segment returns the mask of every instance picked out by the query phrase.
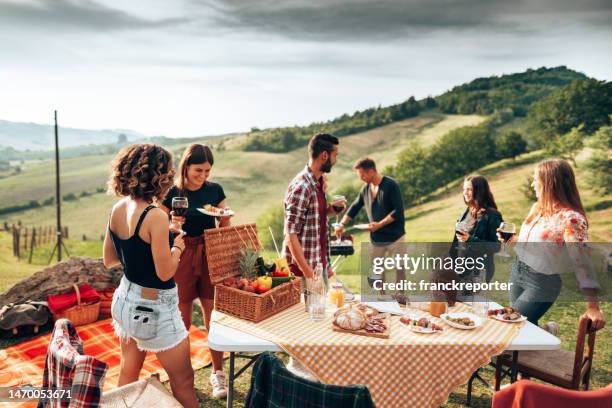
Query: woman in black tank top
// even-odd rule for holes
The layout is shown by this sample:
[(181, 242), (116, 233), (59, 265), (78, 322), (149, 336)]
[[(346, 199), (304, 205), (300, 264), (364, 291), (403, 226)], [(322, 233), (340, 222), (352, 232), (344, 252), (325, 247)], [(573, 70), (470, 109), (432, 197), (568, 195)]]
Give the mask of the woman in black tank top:
[(121, 343), (121, 368), (118, 386), (137, 381), (144, 362), (147, 351), (154, 352), (168, 374), (174, 396), (184, 407), (199, 407), (194, 388), (194, 374), (191, 366), (188, 333), (181, 319), (178, 307), (178, 293), (173, 277), (179, 264), (184, 247), (183, 237), (177, 236), (171, 247), (168, 216), (153, 203), (163, 200), (173, 182), (172, 156), (158, 145), (140, 144), (126, 147), (117, 156), (112, 165), (112, 173), (108, 183), (109, 189), (122, 199), (113, 206), (104, 243), (104, 266), (110, 267), (122, 264), (124, 273), (121, 283), (114, 293), (112, 307), (113, 325)]

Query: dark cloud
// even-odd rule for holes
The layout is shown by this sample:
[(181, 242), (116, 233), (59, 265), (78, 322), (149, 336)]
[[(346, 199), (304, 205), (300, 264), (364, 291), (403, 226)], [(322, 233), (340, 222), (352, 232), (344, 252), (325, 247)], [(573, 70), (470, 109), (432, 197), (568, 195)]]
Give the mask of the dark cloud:
[(544, 30), (545, 21), (597, 23), (612, 19), (612, 0), (536, 0), (386, 0), (382, 1), (362, 0), (286, 0), (282, 2), (270, 0), (192, 0), (193, 3), (214, 10), (217, 25), (242, 30), (253, 30), (307, 40), (322, 40), (361, 41), (398, 38), (403, 35), (429, 34), (433, 31), (452, 31), (485, 28), (506, 32), (523, 33)]
[(46, 30), (51, 29), (62, 31), (86, 30), (91, 31), (101, 31), (124, 30), (163, 27), (185, 23), (187, 19), (177, 18), (172, 18), (156, 20), (147, 20), (127, 13), (123, 11), (107, 7), (99, 3), (89, 0), (37, 0), (35, 1), (20, 1), (0, 2), (0, 27), (16, 26), (25, 29), (34, 31), (38, 29)]

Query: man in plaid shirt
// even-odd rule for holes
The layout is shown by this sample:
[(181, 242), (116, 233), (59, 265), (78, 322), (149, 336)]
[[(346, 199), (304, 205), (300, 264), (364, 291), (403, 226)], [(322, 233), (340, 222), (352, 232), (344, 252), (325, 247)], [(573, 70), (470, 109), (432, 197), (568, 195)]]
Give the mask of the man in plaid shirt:
[(284, 201), (285, 212), (284, 229), (285, 238), (283, 252), (293, 273), (297, 276), (312, 278), (317, 264), (323, 264), (323, 276), (325, 280), (334, 273), (330, 267), (330, 261), (327, 222), (327, 215), (336, 214), (332, 205), (327, 203), (324, 190), (325, 186), (324, 174), (329, 173), (336, 162), (339, 142), (337, 138), (329, 134), (317, 134), (311, 138), (308, 146), (309, 156), (309, 163), (289, 184)]

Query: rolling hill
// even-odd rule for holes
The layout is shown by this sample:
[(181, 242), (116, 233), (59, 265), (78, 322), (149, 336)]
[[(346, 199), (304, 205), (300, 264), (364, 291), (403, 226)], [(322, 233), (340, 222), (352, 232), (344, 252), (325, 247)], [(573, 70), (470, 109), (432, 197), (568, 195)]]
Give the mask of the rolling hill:
[[(294, 174), (298, 172), (307, 161), (306, 147), (286, 153), (251, 152), (229, 149), (215, 152), (215, 166), (213, 170), (213, 178), (223, 185), (228, 197), (227, 204), (237, 210), (236, 222), (254, 221), (258, 215), (270, 206), (281, 202), (285, 188)], [(341, 139), (339, 162), (329, 177), (330, 187), (338, 186), (348, 181), (358, 181), (351, 168), (356, 159), (367, 154), (379, 161), (383, 167), (393, 162), (398, 152), (413, 140), (430, 142), (453, 128), (480, 123), (485, 118), (477, 115), (444, 115), (431, 111), (416, 117)], [(44, 199), (54, 194), (53, 162), (44, 162), (25, 167), (21, 174), (0, 180), (0, 190), (8, 192), (0, 197), (0, 208), (19, 200), (23, 202)], [(65, 201), (62, 208), (64, 224), (68, 226), (73, 236), (99, 237), (104, 231), (108, 211), (115, 199), (101, 192), (73, 201)], [(110, 169), (111, 155), (103, 155), (62, 160), (62, 195), (73, 191), (77, 196), (82, 191), (93, 191), (104, 186)], [(26, 225), (51, 225), (55, 212), (55, 206), (46, 206), (21, 212), (0, 216), (0, 221), (14, 222), (21, 219)], [(186, 145), (175, 145), (170, 147), (178, 159)]]

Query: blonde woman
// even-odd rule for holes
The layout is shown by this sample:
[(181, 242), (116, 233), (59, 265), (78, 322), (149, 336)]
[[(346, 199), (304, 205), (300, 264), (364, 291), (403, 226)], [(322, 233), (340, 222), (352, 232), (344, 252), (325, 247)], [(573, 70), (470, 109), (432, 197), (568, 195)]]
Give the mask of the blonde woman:
[(511, 303), (534, 324), (546, 313), (555, 302), (561, 291), (561, 278), (559, 274), (565, 265), (559, 263), (558, 249), (564, 246), (573, 262), (574, 271), (581, 289), (588, 301), (585, 315), (592, 320), (592, 327), (596, 330), (603, 328), (605, 321), (597, 300), (598, 284), (592, 269), (583, 260), (589, 260), (583, 244), (587, 241), (588, 223), (577, 187), (573, 170), (564, 159), (549, 159), (538, 164), (534, 172), (532, 185), (538, 200), (532, 207), (521, 227), (518, 237), (512, 240), (518, 242), (517, 249), (518, 260), (513, 266), (510, 280), (513, 284), (510, 297)]

